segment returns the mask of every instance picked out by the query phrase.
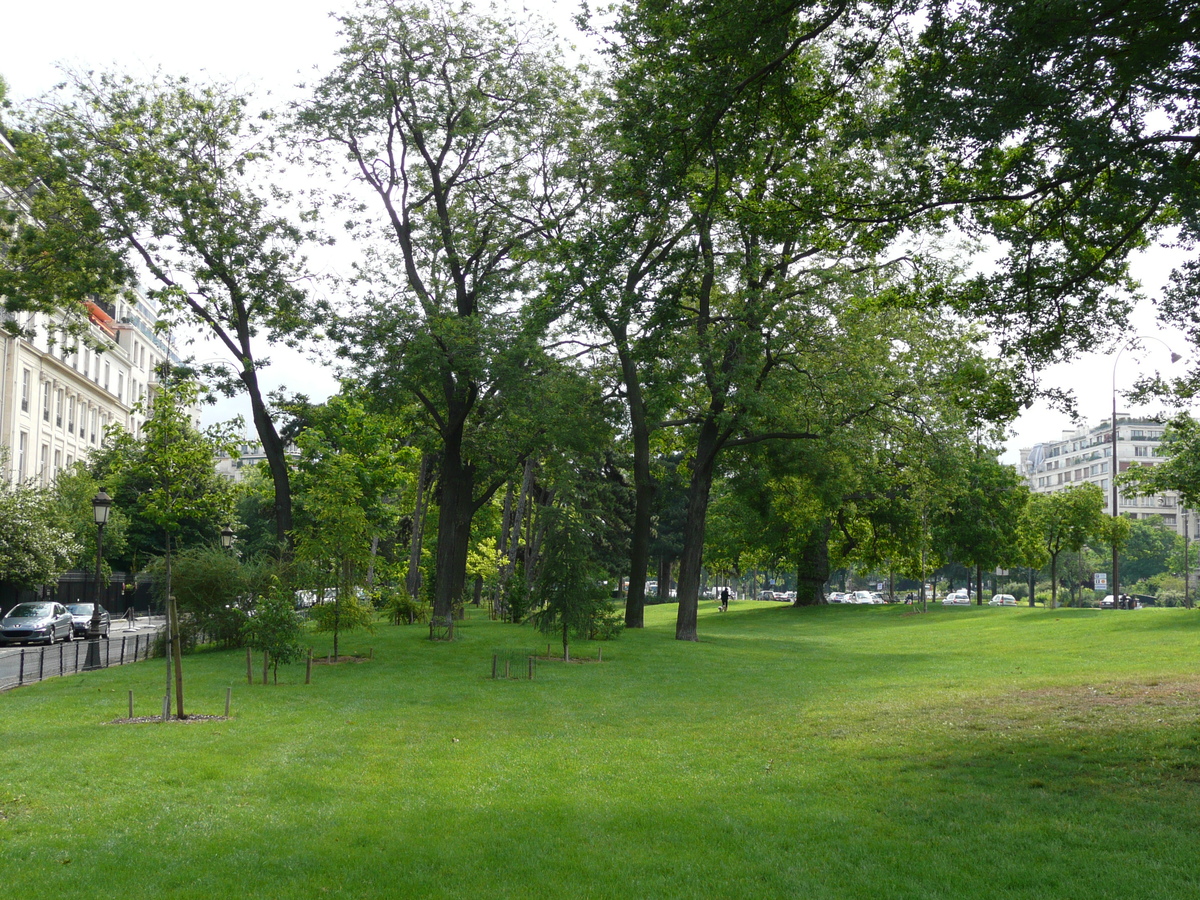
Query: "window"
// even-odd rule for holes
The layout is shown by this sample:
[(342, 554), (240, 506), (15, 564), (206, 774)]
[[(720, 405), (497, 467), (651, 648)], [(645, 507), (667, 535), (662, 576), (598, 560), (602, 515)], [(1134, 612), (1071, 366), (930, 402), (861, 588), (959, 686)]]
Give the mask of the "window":
[(1147, 446), (1135, 446), (1135, 457), (1146, 457), (1150, 456), (1150, 448)]
[(110, 363), (106, 361), (104, 365), (104, 374), (103, 387), (107, 390), (109, 389), (110, 381)]
[(43, 420), (49, 423), (51, 416), (51, 385), (49, 381), (45, 381), (43, 384)]
[(90, 441), (94, 446), (97, 442), (98, 408), (93, 407), (91, 411), (91, 418), (90, 422), (91, 426), (90, 431)]
[(63, 424), (63, 392), (60, 388), (56, 393), (55, 408), (55, 426), (61, 428)]
[(27, 464), (26, 460), (28, 445), (28, 434), (23, 431), (19, 434), (18, 451), (18, 480), (22, 482), (26, 479)]
[(41, 449), (39, 477), (42, 484), (47, 485), (49, 478), (49, 444), (42, 444)]
[(54, 463), (53, 474), (56, 475), (62, 467), (62, 451), (56, 449), (54, 453)]
[(117, 397), (119, 401), (124, 402), (124, 373), (118, 373), (118, 380)]
[(68, 433), (74, 433), (75, 427), (75, 408), (76, 400), (74, 396), (70, 396), (68, 399), (68, 408), (67, 429)]
[(29, 412), (30, 378), (31, 374), (29, 369), (23, 369), (22, 383), (21, 408), (22, 412)]

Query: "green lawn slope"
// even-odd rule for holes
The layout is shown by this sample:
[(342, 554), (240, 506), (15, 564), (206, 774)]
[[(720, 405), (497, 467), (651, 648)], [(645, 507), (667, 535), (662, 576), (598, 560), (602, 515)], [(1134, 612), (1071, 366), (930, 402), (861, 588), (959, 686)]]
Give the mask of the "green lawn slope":
[(699, 645), (673, 641), (675, 606), (648, 607), (646, 628), (609, 643), (572, 645), (574, 653), (604, 662), (539, 662), (535, 680), (491, 680), (492, 653), (545, 653), (547, 639), (530, 629), (470, 618), (452, 643), (429, 643), (427, 628), (386, 626), (342, 637), (343, 652), (373, 653), (372, 660), (317, 667), (307, 687), (302, 664), (281, 669), (279, 686), (246, 685), (244, 652), (200, 653), (185, 659), (189, 712), (220, 715), (230, 685), (234, 711), (229, 721), (120, 725), (132, 689), (140, 716), (158, 711), (166, 675), (162, 659), (0, 693), (0, 896), (27, 898), (760, 898), (1187, 898), (1200, 896), (1200, 676), (1200, 614), (1178, 610), (1117, 611), (965, 608), (849, 607), (794, 609), (766, 603), (735, 603), (726, 615), (704, 603)]

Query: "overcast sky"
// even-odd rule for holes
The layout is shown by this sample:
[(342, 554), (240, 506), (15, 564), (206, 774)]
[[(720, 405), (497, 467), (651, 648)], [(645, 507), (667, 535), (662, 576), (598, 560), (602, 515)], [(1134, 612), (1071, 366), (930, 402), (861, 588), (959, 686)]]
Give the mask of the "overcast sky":
[[(47, 4), (9, 4), (0, 18), (0, 73), (8, 81), (13, 99), (19, 100), (48, 91), (59, 79), (56, 63), (76, 68), (119, 69), (135, 75), (148, 75), (160, 67), (169, 73), (200, 75), (237, 82), (242, 88), (283, 101), (298, 96), (297, 84), (330, 67), (339, 42), (330, 10), (345, 11), (351, 4), (334, 0), (213, 0), (200, 4), (178, 4), (147, 0), (54, 0)], [(1093, 426), (1108, 415), (1112, 404), (1113, 354), (1099, 352), (1049, 370), (1044, 383), (1076, 391), (1080, 413)], [(1015, 463), (1017, 448), (1057, 438), (1063, 430), (1073, 427), (1068, 417), (1039, 403), (1020, 418), (1004, 459)], [(336, 387), (332, 377), (286, 352), (272, 352), (274, 384), (305, 391), (318, 400)], [(1119, 390), (1130, 385), (1139, 375), (1170, 371), (1168, 350), (1150, 340), (1142, 351), (1128, 351), (1121, 357), (1116, 375)], [(1138, 260), (1137, 271), (1151, 297), (1160, 291), (1177, 253), (1154, 251)], [(1180, 368), (1190, 363), (1194, 354), (1179, 334), (1161, 330), (1148, 303), (1138, 313), (1131, 333), (1157, 336), (1186, 357)], [(550, 19), (565, 23), (575, 3), (554, 3), (550, 0), (516, 0), (515, 9), (545, 9)], [(223, 405), (206, 417), (227, 417), (241, 410)], [(1152, 412), (1154, 408), (1132, 408), (1134, 412)]]

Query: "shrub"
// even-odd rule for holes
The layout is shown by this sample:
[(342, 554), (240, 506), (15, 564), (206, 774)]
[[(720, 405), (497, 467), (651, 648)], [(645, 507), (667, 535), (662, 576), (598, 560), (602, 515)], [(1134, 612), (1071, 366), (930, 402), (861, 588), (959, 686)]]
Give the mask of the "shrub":
[(396, 625), (428, 622), (431, 609), (428, 603), (411, 597), (403, 586), (388, 586), (379, 587), (372, 595), (372, 602), (375, 607), (385, 612), (389, 620)]

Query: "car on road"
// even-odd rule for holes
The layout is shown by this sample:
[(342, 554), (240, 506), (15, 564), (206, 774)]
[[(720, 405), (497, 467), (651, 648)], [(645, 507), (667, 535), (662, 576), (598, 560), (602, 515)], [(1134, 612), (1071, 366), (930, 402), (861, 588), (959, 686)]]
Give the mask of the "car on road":
[(72, 614), (61, 604), (53, 601), (32, 601), (16, 604), (0, 622), (0, 643), (29, 643), (43, 641), (51, 645), (60, 639), (70, 641), (73, 636)]
[(1005, 594), (995, 594), (989, 601), (989, 606), (1017, 606), (1018, 602), (1013, 595)]
[[(66, 606), (72, 616), (74, 637), (86, 637), (91, 623), (95, 603), (73, 603)], [(100, 633), (103, 638), (108, 638), (111, 626), (111, 616), (104, 608), (100, 606)]]
[(854, 591), (845, 602), (863, 605), (871, 605), (877, 603), (870, 592), (861, 590), (859, 591)]
[(830, 604), (838, 603), (838, 604), (846, 602), (846, 593), (835, 591), (829, 594), (826, 599), (826, 602)]

